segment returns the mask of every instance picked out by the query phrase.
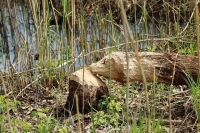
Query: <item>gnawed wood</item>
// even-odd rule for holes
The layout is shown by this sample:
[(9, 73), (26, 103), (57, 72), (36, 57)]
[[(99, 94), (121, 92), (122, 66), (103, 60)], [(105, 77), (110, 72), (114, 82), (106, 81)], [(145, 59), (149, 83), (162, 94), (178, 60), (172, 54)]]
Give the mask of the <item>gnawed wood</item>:
[[(93, 74), (86, 68), (84, 70), (82, 69), (75, 71), (77, 72), (72, 73), (69, 79), (69, 93), (65, 107), (68, 109), (73, 108), (71, 109), (76, 109), (75, 100), (75, 95), (79, 96), (78, 97), (78, 102), (80, 111), (82, 111), (83, 103), (83, 90), (84, 92), (84, 108), (86, 111), (90, 111), (90, 106), (97, 107), (100, 99), (102, 99), (104, 95), (107, 96), (109, 95), (108, 89), (106, 85), (103, 81)], [(83, 78), (83, 74), (84, 73), (84, 81)]]
[[(143, 67), (147, 82), (152, 82), (156, 77), (156, 81), (162, 83), (180, 85), (187, 84), (187, 79), (188, 79), (187, 75), (189, 75), (196, 81), (198, 74), (198, 63), (197, 56), (182, 55), (173, 53), (165, 53), (145, 52), (141, 52), (139, 53), (140, 57), (142, 66)], [(103, 76), (107, 78), (111, 78), (123, 83), (126, 82), (127, 72), (128, 70), (129, 76), (129, 80), (130, 82), (137, 81), (142, 81), (142, 76), (139, 70), (137, 61), (135, 57), (135, 53), (134, 52), (130, 52), (128, 53), (129, 61), (129, 67), (127, 70), (126, 53), (122, 52), (114, 52), (100, 60), (100, 61), (91, 65), (90, 64), (90, 69), (94, 74), (98, 74)]]

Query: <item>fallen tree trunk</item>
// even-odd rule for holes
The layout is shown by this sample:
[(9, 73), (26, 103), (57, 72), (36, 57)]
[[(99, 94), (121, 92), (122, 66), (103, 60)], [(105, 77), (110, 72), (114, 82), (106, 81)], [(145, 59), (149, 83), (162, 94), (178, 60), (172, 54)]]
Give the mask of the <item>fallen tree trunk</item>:
[[(141, 62), (147, 82), (153, 82), (155, 78), (157, 82), (159, 82), (169, 84), (180, 85), (187, 84), (187, 80), (189, 75), (195, 82), (197, 80), (198, 74), (198, 56), (181, 55), (173, 53), (166, 53), (144, 52), (140, 52), (139, 54), (141, 61)], [(106, 56), (98, 62), (91, 65), (90, 64), (90, 69), (94, 74), (98, 74), (103, 76), (107, 78), (111, 78), (123, 83), (126, 82), (127, 72), (128, 70), (129, 76), (129, 80), (130, 82), (137, 81), (142, 81), (142, 76), (140, 71), (139, 70), (137, 61), (135, 57), (135, 53), (134, 52), (130, 52), (128, 53), (129, 61), (129, 66), (127, 70), (126, 52), (114, 52), (107, 56)]]

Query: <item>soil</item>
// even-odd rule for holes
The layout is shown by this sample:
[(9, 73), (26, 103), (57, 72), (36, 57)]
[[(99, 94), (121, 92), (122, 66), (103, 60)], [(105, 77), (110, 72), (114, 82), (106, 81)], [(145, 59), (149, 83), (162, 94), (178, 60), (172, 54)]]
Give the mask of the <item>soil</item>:
[[(193, 133), (197, 133), (197, 118), (194, 106), (193, 99), (190, 93), (190, 89), (186, 86), (173, 86), (172, 93), (169, 101), (169, 93), (170, 85), (163, 88), (163, 84), (158, 84), (156, 90), (156, 95), (150, 82), (148, 86), (149, 88), (150, 100), (151, 112), (155, 119), (151, 119), (154, 121), (159, 121), (161, 118), (161, 125), (169, 129), (171, 121), (172, 127), (172, 131), (175, 133), (185, 132)], [(66, 101), (68, 93), (67, 85), (64, 86), (66, 87), (61, 90), (63, 91), (57, 91), (55, 95), (55, 90), (48, 88), (49, 87), (36, 89), (34, 88), (28, 88), (23, 92), (19, 91), (15, 91), (15, 95), (12, 94), (12, 97), (16, 97), (22, 103), (18, 107), (17, 111), (12, 111), (11, 117), (15, 117), (22, 120), (26, 120), (34, 125), (38, 123), (37, 119), (32, 119), (30, 116), (31, 112), (36, 110), (40, 108), (49, 108), (49, 111), (45, 113), (47, 117), (52, 115), (58, 120), (61, 125), (70, 125), (69, 129), (72, 131), (78, 131), (78, 123), (77, 116), (76, 112), (71, 111), (64, 108)], [(134, 116), (134, 120), (137, 120), (137, 123), (139, 123), (142, 115), (144, 115), (146, 109), (144, 92), (142, 88), (142, 83), (138, 82), (134, 82), (134, 86), (130, 86), (129, 90), (130, 96), (129, 101), (130, 115), (128, 119), (131, 124)], [(125, 108), (125, 99), (123, 95), (124, 91), (123, 85), (113, 81), (111, 87), (110, 94), (113, 94), (117, 97), (116, 102), (120, 102)], [(97, 115), (97, 112), (89, 112), (80, 116), (81, 122), (84, 121), (84, 125), (83, 130), (85, 131), (92, 132), (92, 119), (91, 115)], [(97, 132), (109, 132), (115, 128), (110, 125), (106, 124), (102, 124), (97, 127)], [(123, 121), (127, 120), (120, 116), (119, 121), (119, 126), (120, 132), (126, 132), (126, 127)], [(169, 115), (169, 109), (171, 112), (171, 120), (170, 122)], [(169, 102), (170, 101), (171, 108), (170, 110)], [(106, 112), (106, 109), (103, 110)]]
[[(76, 112), (73, 112), (64, 108), (68, 94), (68, 85), (66, 80), (61, 83), (61, 88), (57, 89), (57, 86), (46, 87), (41, 81), (34, 82), (34, 84), (30, 83), (30, 79), (23, 78), (15, 79), (11, 77), (10, 81), (13, 85), (17, 84), (18, 91), (8, 87), (10, 83), (6, 83), (7, 89), (6, 98), (15, 99), (19, 100), (21, 103), (16, 110), (10, 110), (10, 114), (11, 118), (17, 118), (20, 120), (25, 120), (34, 125), (38, 124), (38, 119), (33, 119), (30, 117), (30, 113), (41, 108), (49, 108), (49, 110), (45, 113), (47, 117), (50, 116), (54, 116), (59, 122), (61, 126), (69, 125), (67, 128), (71, 131), (78, 131), (78, 121)], [(191, 95), (191, 89), (186, 86), (173, 86), (171, 97), (169, 97), (169, 91), (171, 86), (165, 86), (164, 89), (162, 84), (158, 84), (154, 91), (153, 86), (150, 82), (149, 85), (150, 103), (151, 109), (151, 113), (155, 115), (153, 120), (158, 121), (162, 117), (161, 125), (168, 129), (171, 123), (173, 133), (197, 133), (197, 118), (195, 110), (193, 98)], [(162, 0), (147, 0), (146, 7), (148, 19), (155, 23), (162, 18), (167, 23), (172, 22), (187, 23), (194, 9), (194, 4), (189, 0), (169, 0), (166, 2)], [(120, 132), (126, 132), (125, 121), (133, 122), (133, 115), (139, 124), (141, 116), (145, 114), (146, 107), (145, 106), (145, 96), (142, 87), (142, 83), (137, 82), (129, 88), (130, 94), (129, 102), (130, 112), (130, 118), (125, 118), (122, 116), (123, 112), (119, 112), (121, 115), (119, 119), (119, 126)], [(83, 4), (77, 0), (76, 3), (77, 14), (80, 14), (81, 7), (85, 7), (84, 14), (87, 16), (94, 13), (97, 9), (105, 16), (109, 16), (108, 12), (111, 10), (115, 21), (121, 23), (119, 6), (118, 8), (117, 4), (113, 4), (117, 0), (83, 0)], [(127, 15), (130, 21), (134, 21), (134, 15), (137, 14), (137, 18), (141, 19), (142, 9), (145, 3), (141, 0), (138, 0), (136, 4), (132, 4), (132, 0), (123, 0), (123, 1)], [(114, 81), (112, 81), (110, 93), (116, 96), (116, 101), (120, 102), (123, 107), (125, 106), (125, 85), (122, 85)], [(83, 131), (87, 132), (92, 132), (92, 115), (96, 116), (98, 112), (94, 111), (81, 115), (81, 119), (84, 123)], [(103, 124), (97, 127), (97, 132), (108, 132), (115, 128), (111, 125)], [(53, 5), (57, 11), (61, 11), (63, 10), (59, 2)], [(169, 111), (171, 111), (171, 121), (169, 118)], [(53, 19), (50, 24), (54, 24)], [(0, 6), (0, 12), (1, 10), (1, 4)], [(178, 20), (174, 19), (178, 17)], [(25, 3), (29, 1), (24, 1)]]

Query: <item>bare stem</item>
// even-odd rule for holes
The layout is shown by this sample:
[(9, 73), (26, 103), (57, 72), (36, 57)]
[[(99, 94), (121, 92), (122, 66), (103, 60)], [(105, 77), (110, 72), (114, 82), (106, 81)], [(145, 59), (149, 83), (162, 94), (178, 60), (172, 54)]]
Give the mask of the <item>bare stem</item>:
[(144, 71), (142, 67), (139, 55), (138, 50), (136, 43), (131, 34), (129, 24), (127, 20), (126, 14), (124, 8), (122, 1), (122, 0), (117, 1), (119, 2), (120, 7), (121, 11), (121, 15), (123, 24), (127, 30), (126, 29), (129, 39), (130, 39), (133, 46), (137, 62), (138, 62), (138, 66), (141, 72), (144, 86), (145, 94), (146, 103), (147, 113), (147, 118), (148, 116), (147, 123), (148, 123), (147, 132), (149, 133), (151, 132), (150, 128), (151, 130), (151, 116), (150, 112), (149, 101), (147, 87), (146, 79), (144, 73)]

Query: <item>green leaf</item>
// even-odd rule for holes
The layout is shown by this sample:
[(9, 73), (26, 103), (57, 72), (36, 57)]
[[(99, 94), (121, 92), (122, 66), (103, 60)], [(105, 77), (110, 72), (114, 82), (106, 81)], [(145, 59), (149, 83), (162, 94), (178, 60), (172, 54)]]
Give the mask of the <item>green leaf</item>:
[(30, 115), (30, 117), (33, 117), (37, 115), (37, 111), (32, 111)]

